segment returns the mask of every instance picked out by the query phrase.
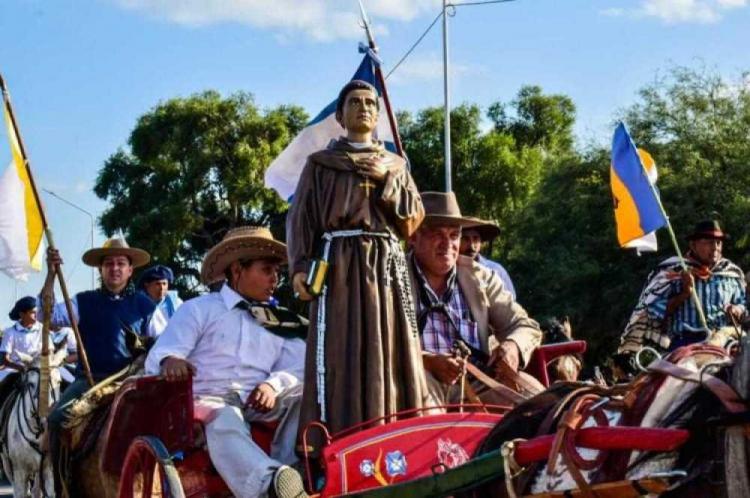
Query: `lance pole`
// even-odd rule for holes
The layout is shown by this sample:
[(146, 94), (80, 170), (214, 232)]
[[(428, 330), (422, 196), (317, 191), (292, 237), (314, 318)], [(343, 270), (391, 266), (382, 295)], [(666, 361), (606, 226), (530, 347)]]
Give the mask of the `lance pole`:
[[(648, 172), (639, 155), (638, 156), (639, 164), (641, 165), (642, 171), (646, 178), (652, 193), (656, 200), (658, 206), (666, 222), (666, 226), (668, 230), (671, 240), (681, 267), (684, 273), (688, 273), (689, 269), (680, 249), (677, 239), (669, 218), (664, 207), (659, 194), (654, 183), (650, 181)], [(696, 307), (697, 313), (702, 326), (708, 335), (710, 333), (702, 305), (696, 291), (695, 286), (691, 286), (691, 297)]]
[[(0, 89), (2, 93), (5, 110), (14, 133), (39, 213), (47, 242), (49, 248), (54, 250), (55, 246), (52, 231), (48, 223), (46, 215), (30, 166), (23, 140), (19, 130), (7, 88), (4, 80), (0, 74)], [(59, 283), (70, 322), (75, 335), (78, 346), (78, 356), (89, 384), (93, 387), (94, 383), (88, 359), (80, 333), (65, 279), (60, 264), (55, 264), (54, 271)], [(43, 321), (42, 348), (42, 374), (46, 373), (47, 379), (40, 378), (40, 386), (48, 385), (49, 371), (49, 332), (51, 305), (49, 309), (44, 309), (45, 315)], [(47, 404), (48, 398), (40, 398), (40, 404)]]
[[(405, 157), (401, 140), (396, 123), (395, 115), (392, 108), (381, 67), (380, 61), (375, 61), (375, 74), (381, 88), (382, 94), (392, 133), (397, 154), (403, 157)], [(378, 52), (378, 48), (375, 42), (368, 16), (367, 15), (362, 0), (358, 0), (363, 27), (365, 31), (369, 47), (376, 55)]]

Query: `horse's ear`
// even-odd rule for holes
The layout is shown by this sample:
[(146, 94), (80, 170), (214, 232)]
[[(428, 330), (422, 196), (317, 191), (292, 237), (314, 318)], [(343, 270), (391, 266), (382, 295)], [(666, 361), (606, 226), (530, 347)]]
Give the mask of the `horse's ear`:
[(50, 359), (50, 366), (55, 367), (60, 366), (68, 355), (67, 347), (59, 347), (55, 343), (55, 349)]
[(573, 339), (572, 332), (572, 324), (571, 326), (570, 320), (568, 316), (564, 316), (562, 320), (562, 325), (564, 333), (568, 338), (572, 340)]
[(34, 357), (26, 353), (20, 351), (16, 351), (15, 353), (22, 362), (28, 365), (29, 364), (33, 363), (34, 359)]
[(61, 349), (66, 348), (67, 346), (67, 336), (63, 336), (56, 341), (53, 338), (54, 352), (56, 353)]

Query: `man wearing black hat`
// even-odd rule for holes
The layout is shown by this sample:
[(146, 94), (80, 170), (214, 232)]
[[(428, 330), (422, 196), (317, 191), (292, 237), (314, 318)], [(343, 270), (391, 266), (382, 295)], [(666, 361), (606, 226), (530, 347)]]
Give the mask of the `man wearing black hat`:
[(512, 281), (506, 269), (499, 263), (484, 257), (481, 253), (482, 244), (488, 242), (491, 244), (494, 239), (498, 237), (500, 233), (500, 229), (496, 223), (491, 221), (487, 221), (474, 217), (466, 217), (467, 220), (471, 220), (476, 222), (476, 224), (463, 227), (461, 237), (460, 250), (460, 254), (470, 258), (494, 272), (502, 281), (506, 290), (516, 299), (516, 292)]
[(710, 220), (699, 222), (688, 237), (689, 249), (685, 255), (688, 272), (683, 272), (677, 257), (672, 257), (662, 262), (650, 275), (624, 333), (618, 353), (623, 354), (637, 353), (643, 346), (651, 346), (660, 351), (670, 351), (681, 346), (705, 340), (708, 336), (700, 320), (698, 310), (691, 295), (694, 289), (702, 305), (708, 327), (712, 331), (741, 322), (745, 315), (746, 285), (743, 272), (738, 266), (722, 256), (723, 244), (729, 237), (721, 228), (719, 222)]
[(453, 356), (454, 342), (461, 339), (471, 350), (473, 355), (492, 369), (498, 378), (510, 370), (515, 372), (526, 365), (534, 349), (540, 345), (542, 335), (538, 325), (504, 288), (503, 283), (497, 275), (468, 257), (459, 255), (459, 246), (463, 227), (473, 226), (477, 222), (463, 217), (453, 193), (423, 192), (422, 196), (425, 212), (425, 219), (410, 240), (409, 268), (417, 309), (417, 321), (423, 349), (423, 359), (431, 403), (439, 405), (462, 401), (455, 388), (463, 367), (462, 360)]
[(145, 270), (138, 280), (138, 286), (139, 290), (150, 298), (157, 305), (152, 318), (153, 328), (160, 331), (165, 328), (168, 321), (183, 302), (180, 298), (176, 291), (170, 291), (169, 289), (172, 284), (175, 276), (169, 267), (162, 265), (156, 265)]
[(4, 330), (0, 347), (0, 405), (12, 387), (17, 375), (27, 367), (26, 363), (27, 359), (22, 357), (33, 358), (41, 353), (41, 340), (42, 324), (36, 320), (36, 298), (28, 296), (17, 301), (9, 314), (10, 319), (16, 321), (12, 326)]

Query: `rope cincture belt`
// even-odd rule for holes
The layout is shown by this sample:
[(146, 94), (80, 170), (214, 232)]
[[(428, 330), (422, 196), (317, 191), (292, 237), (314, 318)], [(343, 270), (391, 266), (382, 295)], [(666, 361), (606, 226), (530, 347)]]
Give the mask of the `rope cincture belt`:
[[(316, 359), (317, 401), (320, 408), (320, 420), (325, 423), (326, 419), (325, 364), (325, 347), (326, 317), (327, 283), (324, 282), (318, 301), (318, 305), (316, 321), (317, 336)], [(324, 241), (322, 260), (327, 263), (329, 259), (331, 246), (334, 239), (367, 236), (387, 239), (391, 242), (397, 243), (398, 239), (391, 232), (372, 232), (361, 229), (355, 229), (353, 230), (344, 230), (328, 232), (324, 233), (322, 237)]]

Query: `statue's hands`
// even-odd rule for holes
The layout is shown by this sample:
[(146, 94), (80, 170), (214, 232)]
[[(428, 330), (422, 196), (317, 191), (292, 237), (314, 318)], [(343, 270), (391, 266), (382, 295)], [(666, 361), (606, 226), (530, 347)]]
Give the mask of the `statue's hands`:
[(373, 156), (362, 158), (357, 160), (357, 165), (359, 168), (359, 172), (365, 176), (375, 181), (379, 182), (383, 181), (388, 170), (379, 156), (373, 154)]
[(249, 395), (245, 405), (260, 413), (265, 413), (270, 411), (274, 408), (276, 400), (276, 392), (270, 384), (264, 382), (258, 385)]
[(438, 380), (442, 383), (449, 385), (455, 384), (462, 372), (465, 360), (462, 358), (457, 358), (446, 354), (430, 353), (423, 353), (423, 362), (425, 369), (429, 372)]
[(502, 375), (503, 367), (512, 369), (512, 370), (517, 373), (520, 362), (520, 352), (516, 343), (511, 340), (506, 340), (501, 342), (492, 352), (488, 365), (494, 369), (496, 376), (501, 377)]
[(196, 367), (186, 360), (168, 355), (161, 363), (161, 374), (167, 381), (171, 382), (185, 380), (196, 374)]
[(314, 298), (308, 291), (306, 282), (308, 277), (307, 273), (299, 272), (293, 276), (292, 281), (292, 285), (298, 299), (305, 301), (310, 301)]

